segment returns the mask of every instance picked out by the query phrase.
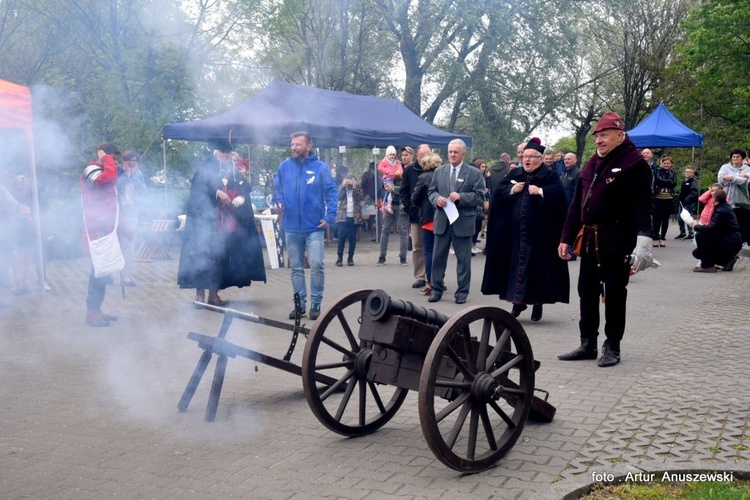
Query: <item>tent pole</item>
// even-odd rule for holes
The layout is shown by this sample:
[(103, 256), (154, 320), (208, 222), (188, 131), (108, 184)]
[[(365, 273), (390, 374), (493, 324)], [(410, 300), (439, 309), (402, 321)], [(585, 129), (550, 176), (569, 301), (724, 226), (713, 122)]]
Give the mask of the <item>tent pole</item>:
[(33, 140), (31, 136), (26, 136), (29, 140), (31, 168), (32, 190), (32, 199), (34, 215), (34, 221), (36, 237), (36, 251), (37, 269), (39, 272), (37, 278), (42, 294), (43, 299), (45, 296), (46, 274), (44, 265), (44, 261), (41, 226), (41, 217), (39, 201), (37, 175)]
[(379, 209), (377, 205), (378, 184), (379, 180), (378, 178), (379, 174), (377, 156), (373, 150), (374, 176), (373, 182), (374, 188), (374, 195), (373, 202), (376, 210), (375, 215), (375, 237), (376, 243), (380, 243), (379, 216)]
[(164, 186), (164, 203), (165, 209), (168, 208), (168, 200), (167, 185), (168, 183), (167, 179), (168, 177), (167, 172), (166, 149), (166, 140), (162, 138), (163, 160), (163, 167), (165, 183)]

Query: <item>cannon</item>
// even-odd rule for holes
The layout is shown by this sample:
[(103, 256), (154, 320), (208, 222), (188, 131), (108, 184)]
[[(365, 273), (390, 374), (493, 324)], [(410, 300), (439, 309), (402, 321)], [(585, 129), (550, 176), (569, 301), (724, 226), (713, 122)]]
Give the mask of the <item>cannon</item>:
[(521, 324), (508, 312), (493, 306), (470, 306), (450, 318), (437, 311), (392, 298), (384, 290), (358, 290), (345, 295), (323, 312), (308, 334), (302, 361), (302, 376), (305, 396), (313, 413), (324, 426), (341, 435), (353, 437), (375, 432), (393, 418), (406, 399), (409, 390), (418, 391), (419, 418), (425, 440), (436, 457), (447, 466), (460, 472), (473, 473), (490, 469), (514, 446), (530, 417), (549, 423), (554, 417), (555, 407), (535, 395), (535, 371), (540, 364), (534, 360), (529, 340)]

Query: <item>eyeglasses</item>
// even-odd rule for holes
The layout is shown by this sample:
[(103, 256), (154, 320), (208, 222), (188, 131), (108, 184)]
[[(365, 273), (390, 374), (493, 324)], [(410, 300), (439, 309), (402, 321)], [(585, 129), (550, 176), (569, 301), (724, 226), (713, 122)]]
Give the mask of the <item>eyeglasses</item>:
[(543, 156), (541, 155), (524, 155), (520, 158), (525, 159), (541, 158)]

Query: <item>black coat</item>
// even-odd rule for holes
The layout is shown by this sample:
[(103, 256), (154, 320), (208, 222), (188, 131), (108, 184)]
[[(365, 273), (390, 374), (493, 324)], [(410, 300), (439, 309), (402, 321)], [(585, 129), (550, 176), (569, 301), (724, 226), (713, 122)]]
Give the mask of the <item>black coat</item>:
[(687, 178), (682, 181), (678, 200), (684, 207), (696, 207), (697, 205), (699, 194), (699, 181), (694, 177)]
[(698, 243), (699, 249), (701, 246), (701, 240), (710, 241), (710, 246), (718, 250), (722, 250), (721, 254), (727, 254), (727, 258), (737, 254), (742, 249), (742, 237), (740, 230), (738, 221), (734, 211), (728, 203), (721, 203), (715, 207), (714, 211), (708, 225), (703, 225), (699, 224), (695, 226), (695, 230), (701, 237)]
[(404, 173), (400, 192), (401, 202), (404, 212), (408, 214), (410, 223), (415, 223), (419, 222), (419, 207), (412, 204), (411, 199), (418, 180), (423, 171), (420, 165), (416, 161), (404, 168)]
[(582, 225), (597, 225), (600, 250), (625, 256), (630, 254), (635, 246), (638, 234), (651, 236), (653, 205), (651, 169), (630, 139), (626, 137), (622, 143), (602, 158), (595, 153), (586, 163), (582, 169), (573, 200), (570, 205), (561, 241), (572, 246)]
[[(186, 210), (187, 215), (178, 270), (178, 285), (182, 288), (215, 288), (222, 289), (233, 286), (248, 286), (253, 281), (267, 281), (260, 239), (257, 230), (251, 204), (249, 183), (240, 173), (220, 172), (218, 162), (210, 162), (199, 169), (193, 178)], [(224, 206), (217, 198), (216, 193), (218, 189), (225, 190), (232, 199), (242, 195), (246, 201), (240, 207)], [(222, 184), (225, 177), (228, 184)]]
[(432, 181), (434, 174), (434, 170), (424, 171), (420, 174), (411, 197), (411, 204), (418, 209), (418, 213), (419, 217), (418, 222), (422, 225), (433, 220), (434, 219), (435, 207), (430, 203), (427, 191)]
[[(492, 195), (488, 217), (487, 254), (482, 285), (482, 294), (499, 294), (500, 298), (516, 303), (533, 304), (568, 302), (570, 289), (567, 261), (560, 259), (557, 252), (567, 208), (567, 203), (561, 180), (557, 173), (543, 166), (528, 175), (523, 168), (511, 170)], [(524, 190), (518, 194), (511, 194), (512, 184), (525, 182)], [(543, 196), (529, 194), (529, 185), (537, 186), (543, 189)]]

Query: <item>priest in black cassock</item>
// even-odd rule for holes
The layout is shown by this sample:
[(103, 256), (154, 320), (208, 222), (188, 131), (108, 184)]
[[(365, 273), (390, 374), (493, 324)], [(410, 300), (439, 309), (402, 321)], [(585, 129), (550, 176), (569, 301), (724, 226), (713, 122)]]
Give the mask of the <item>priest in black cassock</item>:
[(523, 168), (512, 169), (493, 192), (488, 219), (487, 255), (482, 286), (482, 294), (498, 294), (500, 299), (513, 303), (512, 314), (517, 318), (529, 305), (533, 305), (531, 319), (537, 322), (542, 318), (543, 304), (559, 302), (568, 303), (570, 288), (567, 262), (557, 257), (557, 249), (567, 211), (567, 203), (563, 185), (558, 175), (542, 163), (544, 148), (538, 138), (532, 138), (525, 146), (522, 158)]
[(218, 291), (233, 286), (241, 287), (250, 285), (252, 281), (266, 281), (265, 268), (260, 238), (257, 231), (250, 196), (250, 183), (237, 168), (237, 162), (233, 156), (231, 144), (227, 141), (218, 141), (215, 145), (214, 158), (200, 167), (193, 178), (186, 210), (187, 215), (178, 270), (178, 285), (182, 288), (195, 288), (197, 302), (206, 302), (205, 289), (209, 291), (207, 303), (224, 307), (227, 303), (219, 297)]

